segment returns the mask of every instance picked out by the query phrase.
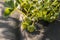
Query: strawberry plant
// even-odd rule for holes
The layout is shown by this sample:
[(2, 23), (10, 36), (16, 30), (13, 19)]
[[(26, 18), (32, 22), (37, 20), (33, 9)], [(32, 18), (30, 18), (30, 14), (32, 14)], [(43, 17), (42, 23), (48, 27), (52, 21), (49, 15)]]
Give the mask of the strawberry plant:
[[(26, 14), (26, 17), (24, 16), (25, 17), (22, 22), (21, 24), (23, 28), (24, 29), (26, 29), (30, 32), (34, 32), (32, 31), (36, 30), (36, 28), (34, 24), (34, 23), (40, 21), (38, 20), (43, 20), (48, 22), (52, 22), (57, 19), (60, 12), (60, 2), (57, 0), (51, 1), (53, 0), (14, 0), (17, 2), (15, 2), (11, 0), (12, 1), (8, 1), (5, 6), (9, 7), (11, 9), (14, 9), (18, 7), (18, 5), (20, 5), (20, 9), (24, 14), (25, 16)], [(8, 10), (8, 12), (6, 12), (6, 16), (9, 12), (10, 15), (11, 11), (10, 12), (8, 8), (7, 10)], [(10, 4), (11, 4), (11, 5), (10, 6)], [(13, 11), (14, 10), (12, 10), (12, 11)]]

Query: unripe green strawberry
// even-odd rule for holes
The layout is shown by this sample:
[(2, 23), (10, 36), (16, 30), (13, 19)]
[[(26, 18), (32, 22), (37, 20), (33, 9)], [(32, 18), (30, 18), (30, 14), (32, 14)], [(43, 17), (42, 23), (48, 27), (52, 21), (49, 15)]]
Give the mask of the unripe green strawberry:
[(29, 32), (33, 32), (35, 29), (34, 25), (31, 25), (27, 27), (27, 29)]
[(22, 25), (23, 29), (26, 29), (29, 24), (27, 22), (23, 22)]
[(6, 8), (4, 12), (4, 16), (8, 16), (10, 13), (10, 8)]

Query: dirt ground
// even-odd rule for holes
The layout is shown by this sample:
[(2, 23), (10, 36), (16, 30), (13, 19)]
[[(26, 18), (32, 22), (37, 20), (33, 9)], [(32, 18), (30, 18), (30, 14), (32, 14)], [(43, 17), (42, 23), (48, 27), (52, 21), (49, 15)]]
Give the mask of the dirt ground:
[[(48, 26), (48, 30), (45, 32), (45, 36), (44, 36), (43, 40), (60, 40), (60, 20), (57, 20), (55, 23), (51, 24)], [(4, 8), (4, 0), (0, 0), (0, 21), (2, 16), (2, 11)], [(0, 22), (0, 34), (3, 29), (1, 31), (1, 26), (2, 24)], [(1, 40), (1, 39), (0, 38), (0, 40)]]

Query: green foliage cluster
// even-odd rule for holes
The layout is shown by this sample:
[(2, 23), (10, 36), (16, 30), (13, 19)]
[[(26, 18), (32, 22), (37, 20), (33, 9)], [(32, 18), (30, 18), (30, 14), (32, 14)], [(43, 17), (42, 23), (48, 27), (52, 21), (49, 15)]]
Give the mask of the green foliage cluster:
[(60, 2), (59, 4), (58, 0), (53, 1), (49, 0), (20, 0), (20, 5), (21, 9), (26, 15), (32, 19), (36, 20), (35, 21), (39, 19), (42, 19), (46, 21), (51, 22), (55, 20), (59, 14), (60, 7), (59, 9), (60, 5)]
[[(28, 29), (28, 27), (32, 27), (30, 30), (27, 31), (31, 31), (32, 28), (33, 28), (31, 25), (33, 24), (29, 25), (29, 23), (28, 23), (29, 21), (27, 21), (30, 18), (31, 21), (34, 21), (32, 23), (34, 23), (36, 21), (36, 22), (40, 20), (44, 20), (44, 21), (52, 22), (57, 19), (60, 11), (60, 3), (58, 2), (58, 0), (51, 1), (51, 0), (20, 0), (19, 2), (20, 2), (21, 11), (25, 13), (25, 15), (29, 18), (27, 20), (24, 20), (27, 21), (26, 23), (24, 21), (22, 23), (25, 23), (23, 24), (24, 26), (23, 27), (26, 25), (28, 25), (28, 26), (25, 27)], [(33, 25), (34, 26), (34, 29), (33, 30), (35, 30), (35, 26)], [(24, 28), (25, 29), (25, 28)], [(32, 32), (33, 32), (33, 31)]]
[[(11, 0), (11, 1), (6, 2), (6, 6), (12, 9), (17, 8), (18, 4), (20, 4), (20, 11), (21, 9), (22, 13), (23, 11), (26, 16), (22, 23), (21, 24), (23, 28), (28, 30), (29, 32), (33, 32), (36, 28), (34, 24), (36, 22), (40, 20), (49, 21), (47, 22), (52, 22), (57, 19), (60, 12), (60, 2), (57, 1), (59, 0), (53, 0), (55, 1), (49, 0), (16, 0), (15, 4), (14, 5), (14, 1)], [(10, 6), (10, 4), (11, 4), (11, 5)], [(6, 13), (5, 12), (5, 14), (6, 14)]]

